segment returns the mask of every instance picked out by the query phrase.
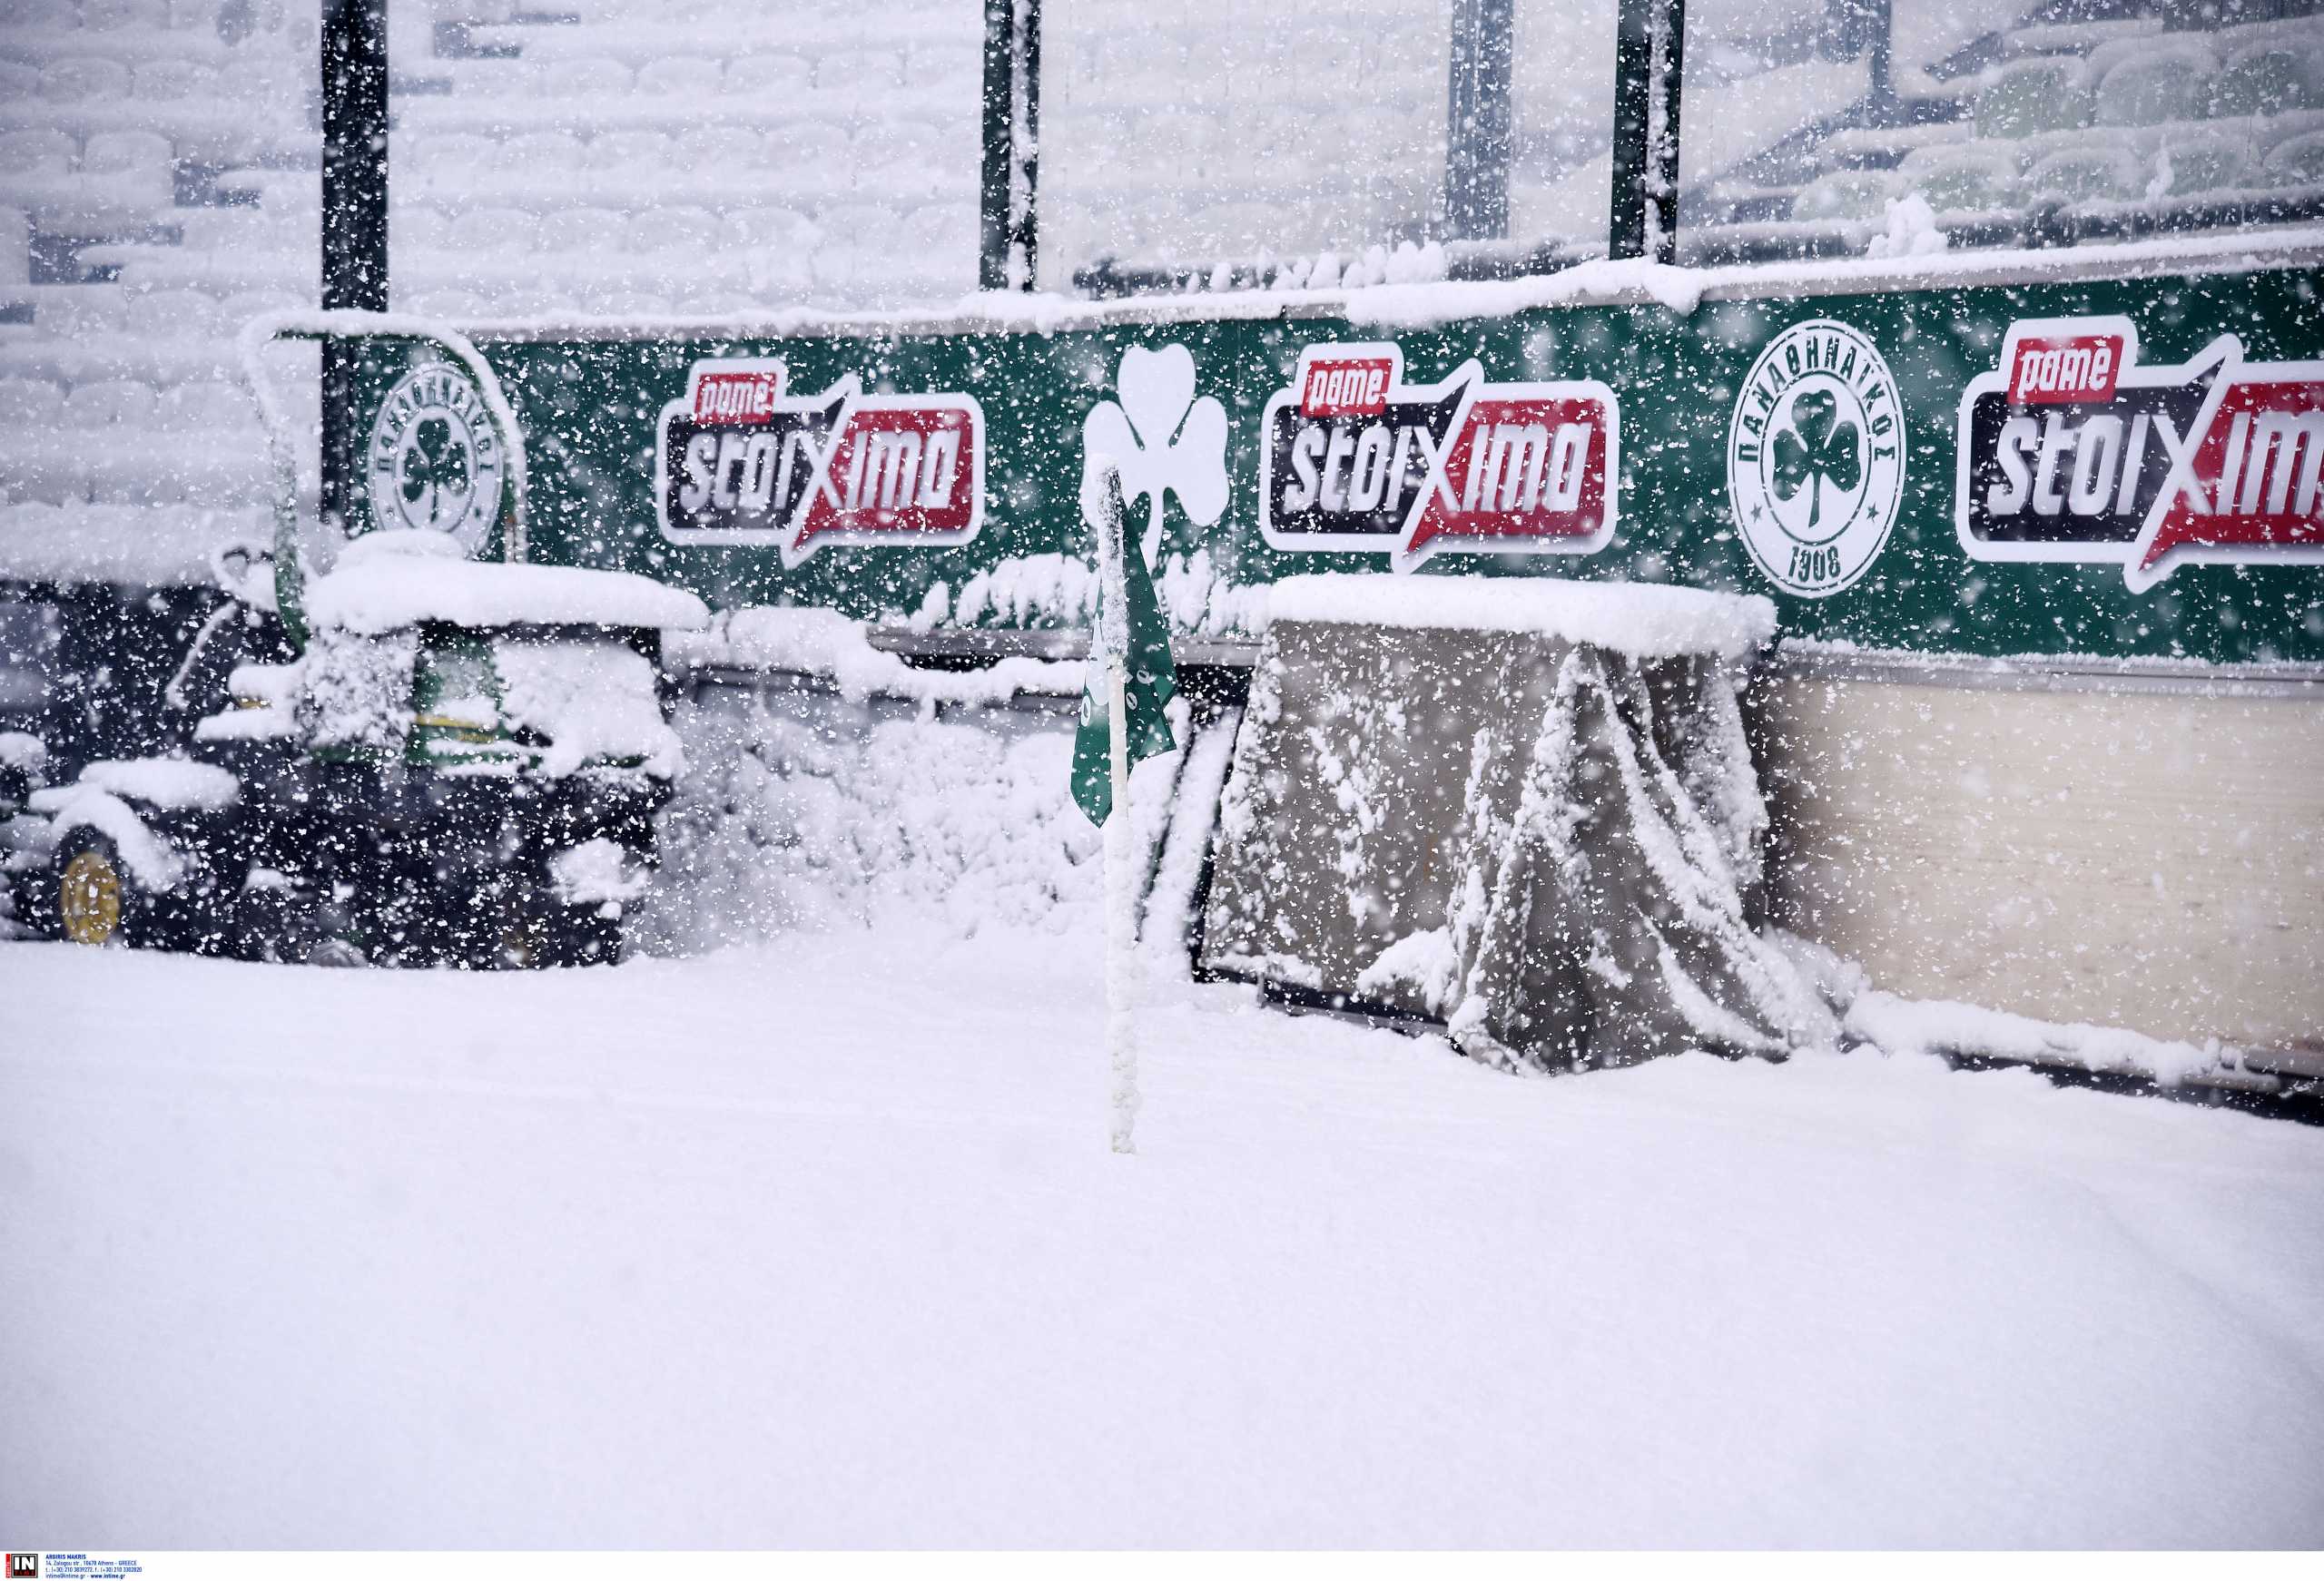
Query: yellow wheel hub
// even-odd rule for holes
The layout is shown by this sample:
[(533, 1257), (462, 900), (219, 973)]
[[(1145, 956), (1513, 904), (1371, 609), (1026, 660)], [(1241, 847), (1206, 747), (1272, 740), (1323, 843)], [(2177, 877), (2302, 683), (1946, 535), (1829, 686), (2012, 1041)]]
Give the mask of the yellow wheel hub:
[(102, 851), (85, 850), (76, 853), (65, 866), (61, 885), (60, 908), (64, 935), (68, 940), (85, 945), (104, 945), (118, 933), (122, 914), (123, 881), (113, 861)]

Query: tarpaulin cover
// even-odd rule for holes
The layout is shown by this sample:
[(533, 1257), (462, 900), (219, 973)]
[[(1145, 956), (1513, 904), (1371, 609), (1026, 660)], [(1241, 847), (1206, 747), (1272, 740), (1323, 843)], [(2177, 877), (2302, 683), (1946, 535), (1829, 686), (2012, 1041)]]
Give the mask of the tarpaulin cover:
[(1746, 899), (1758, 887), (1767, 818), (1737, 699), (1741, 667), (1728, 644), (1674, 643), (1659, 656), (1575, 640), (1557, 630), (1285, 619), (1279, 612), (1263, 651), (1222, 811), (1220, 842), (1206, 931), (1205, 965), (1314, 1000), (1443, 1021), (1460, 1047), (1495, 1065), (1548, 1069), (1624, 1064), (1693, 1047), (1772, 1055), (1834, 1035), (1829, 1013), (1788, 957), (1753, 928)]

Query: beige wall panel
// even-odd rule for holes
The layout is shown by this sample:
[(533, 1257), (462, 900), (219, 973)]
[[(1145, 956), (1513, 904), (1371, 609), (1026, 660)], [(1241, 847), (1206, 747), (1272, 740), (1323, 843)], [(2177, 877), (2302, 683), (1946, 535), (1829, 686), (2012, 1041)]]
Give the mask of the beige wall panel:
[(2324, 1044), (2324, 685), (2299, 689), (2309, 695), (2202, 695), (2191, 691), (2027, 690), (1789, 675), (1768, 682), (1761, 698), (1778, 835), (1777, 920), (1863, 964), (1876, 986), (1909, 997), (1965, 1001), (2051, 1021), (2093, 1023), (2198, 1042), (2212, 1036), (2250, 1048)]

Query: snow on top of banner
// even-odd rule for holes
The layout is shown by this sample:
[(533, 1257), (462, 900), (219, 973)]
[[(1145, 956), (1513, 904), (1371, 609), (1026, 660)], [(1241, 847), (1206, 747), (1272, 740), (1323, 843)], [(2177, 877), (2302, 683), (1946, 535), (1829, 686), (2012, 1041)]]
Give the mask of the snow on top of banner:
[(707, 609), (695, 595), (636, 574), (572, 567), (473, 562), (425, 552), (419, 544), (391, 543), (425, 535), (379, 532), (350, 544), (339, 567), (310, 584), (307, 611), (313, 623), (369, 636), (433, 620), (476, 627), (524, 624), (612, 626), (690, 630), (707, 624)]
[(1663, 265), (1644, 260), (1589, 260), (1551, 273), (1508, 280), (1384, 285), (1342, 293), (1350, 322), (1417, 329), (1464, 319), (1502, 316), (1523, 309), (1649, 300), (1679, 316), (1690, 316), (1706, 298), (1803, 296), (1861, 290), (1899, 290), (2161, 272), (2181, 267), (2215, 273), (2281, 266), (2290, 260), (2309, 260), (2324, 246), (2324, 232), (2313, 227), (2290, 227), (2256, 234), (2178, 235), (2061, 249), (2002, 249), (1698, 267)]
[(1768, 643), (1776, 628), (1773, 603), (1758, 595), (1727, 594), (1651, 584), (1584, 582), (1546, 577), (1406, 576), (1310, 574), (1288, 577), (1275, 584), (1270, 602), (1271, 621), (1527, 633), (1592, 645), (1640, 660), (1697, 653), (1741, 658)]

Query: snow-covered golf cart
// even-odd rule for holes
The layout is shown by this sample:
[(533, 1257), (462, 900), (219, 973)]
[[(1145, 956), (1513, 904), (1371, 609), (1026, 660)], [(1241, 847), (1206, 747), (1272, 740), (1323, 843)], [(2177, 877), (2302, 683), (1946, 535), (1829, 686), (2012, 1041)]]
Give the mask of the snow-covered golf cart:
[[(119, 943), (274, 959), (470, 966), (576, 964), (618, 957), (624, 911), (654, 859), (654, 820), (683, 761), (660, 676), (661, 632), (704, 624), (704, 606), (692, 594), (628, 574), (468, 557), (497, 545), (521, 545), (521, 483), (493, 455), (507, 453), (496, 414), (479, 401), (415, 422), (379, 452), (371, 529), (342, 544), (328, 574), (309, 574), (287, 500), (275, 545), (222, 556), (218, 574), (230, 600), (193, 643), (170, 691), (185, 727), (178, 755), (88, 764), (71, 783), (45, 786), (40, 743), (19, 736), (0, 755), (0, 829), (17, 929), (92, 944)], [(414, 359), (465, 380), (453, 364), (431, 362), (423, 339)]]
[[(207, 858), (236, 819), (241, 789), (232, 771), (189, 753), (198, 716), (223, 705), (228, 671), (250, 660), (279, 662), (291, 657), (276, 618), (265, 546), (239, 543), (213, 557), (213, 574), (224, 596), (172, 664), (143, 733), (161, 755), (87, 757), (84, 742), (18, 730), (0, 736), (0, 933), (215, 950), (231, 944), (232, 909), (213, 894), (218, 876)], [(44, 722), (35, 714), (22, 722), (35, 729)]]

